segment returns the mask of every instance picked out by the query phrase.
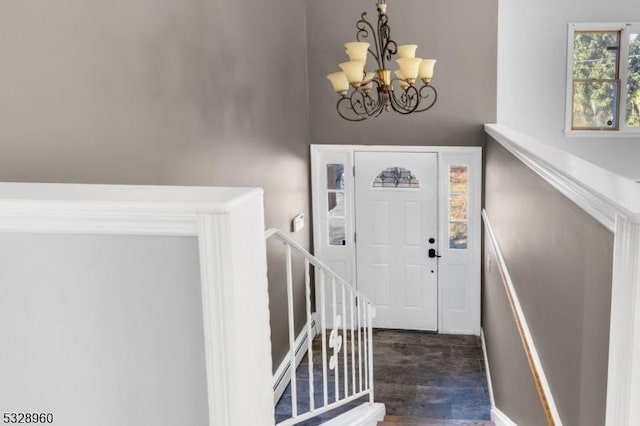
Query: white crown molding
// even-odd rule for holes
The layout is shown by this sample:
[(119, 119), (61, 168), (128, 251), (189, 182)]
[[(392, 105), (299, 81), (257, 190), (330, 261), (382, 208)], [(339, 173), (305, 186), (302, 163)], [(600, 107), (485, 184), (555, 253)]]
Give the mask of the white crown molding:
[(635, 222), (640, 224), (640, 185), (630, 180), (603, 169), (573, 155), (544, 144), (530, 137), (498, 124), (485, 124), (485, 131), (500, 144), (563, 194), (578, 205), (611, 231), (615, 231), (615, 220), (618, 215), (624, 216)]

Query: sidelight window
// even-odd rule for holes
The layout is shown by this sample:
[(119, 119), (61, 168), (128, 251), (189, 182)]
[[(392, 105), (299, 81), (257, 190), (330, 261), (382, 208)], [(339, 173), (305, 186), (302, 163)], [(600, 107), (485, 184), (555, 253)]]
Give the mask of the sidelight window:
[(327, 205), (328, 209), (327, 228), (329, 245), (336, 246), (342, 246), (346, 245), (346, 226), (345, 203), (345, 187), (344, 164), (327, 164), (326, 168), (327, 178)]
[(468, 203), (469, 199), (468, 188), (468, 166), (464, 165), (451, 165), (449, 168), (449, 196), (448, 200), (449, 206), (448, 210), (449, 228), (449, 249), (468, 249)]

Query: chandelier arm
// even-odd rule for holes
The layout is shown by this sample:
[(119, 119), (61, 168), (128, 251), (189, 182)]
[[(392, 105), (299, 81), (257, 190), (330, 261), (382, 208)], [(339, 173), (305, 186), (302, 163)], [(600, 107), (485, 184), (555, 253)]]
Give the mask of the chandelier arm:
[(361, 19), (356, 22), (356, 26), (357, 30), (356, 37), (357, 41), (361, 42), (369, 37), (373, 38), (373, 43), (369, 43), (375, 47), (376, 51), (375, 52), (369, 47), (368, 52), (373, 56), (376, 61), (378, 65), (379, 69), (382, 69), (381, 54), (377, 35), (375, 30), (373, 26), (366, 18), (366, 11), (361, 13)]
[[(366, 120), (367, 116), (363, 116), (357, 113), (357, 112), (353, 107), (352, 101), (350, 96), (342, 96), (337, 102), (336, 107), (338, 114), (344, 119), (348, 121), (355, 122)], [(355, 118), (352, 118), (341, 111), (341, 106), (344, 102), (348, 102), (348, 108), (355, 114)]]
[(378, 40), (380, 44), (379, 51), (381, 52), (380, 69), (386, 69), (386, 61), (391, 61), (392, 55), (397, 54), (397, 45), (395, 41), (390, 38), (390, 28), (388, 24), (388, 15), (379, 9), (378, 11), (379, 15), (378, 20)]
[(416, 87), (411, 85), (404, 90), (400, 96), (400, 98), (396, 97), (395, 92), (391, 91), (390, 99), (393, 110), (401, 114), (406, 115), (415, 112), (420, 103), (420, 93)]
[(434, 86), (429, 85), (425, 85), (420, 89), (419, 94), (420, 98), (419, 105), (421, 105), (423, 100), (427, 100), (430, 96), (428, 92), (429, 90), (433, 92), (433, 96), (431, 100), (421, 108), (416, 110), (415, 112), (422, 112), (426, 111), (432, 107), (436, 103), (438, 95), (437, 91)]
[(375, 92), (377, 95), (376, 100), (368, 94), (364, 94), (365, 104), (365, 111), (369, 117), (377, 117), (380, 113), (383, 108), (383, 100), (381, 96), (382, 86), (378, 80), (373, 80), (372, 83), (375, 83), (376, 87), (371, 89), (369, 93)]

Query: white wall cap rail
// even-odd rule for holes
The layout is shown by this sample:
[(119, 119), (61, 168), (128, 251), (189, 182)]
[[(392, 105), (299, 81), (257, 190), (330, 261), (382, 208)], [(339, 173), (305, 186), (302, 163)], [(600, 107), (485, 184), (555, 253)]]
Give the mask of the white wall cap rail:
[(263, 192), (261, 188), (234, 188), (128, 185), (64, 184), (50, 183), (11, 183), (1, 182), (0, 187), (0, 230), (7, 232), (46, 232), (157, 235), (195, 236), (198, 232), (197, 214), (228, 212), (235, 205)]
[(616, 215), (624, 216), (634, 223), (640, 223), (640, 185), (632, 180), (614, 173), (569, 153), (543, 143), (538, 140), (500, 124), (484, 124), (485, 131), (503, 146), (532, 169), (610, 230), (614, 232)]

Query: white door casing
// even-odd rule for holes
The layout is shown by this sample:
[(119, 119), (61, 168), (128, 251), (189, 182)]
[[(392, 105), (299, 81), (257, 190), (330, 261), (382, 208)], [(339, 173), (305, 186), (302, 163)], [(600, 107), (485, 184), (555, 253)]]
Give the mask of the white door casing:
[[(356, 247), (360, 246), (362, 235), (358, 235), (358, 244), (354, 239), (356, 224), (356, 206), (355, 183), (353, 175), (355, 156), (363, 152), (431, 153), (437, 156), (437, 179), (438, 197), (436, 250), (441, 257), (436, 268), (438, 295), (438, 332), (443, 333), (480, 335), (480, 329), (481, 202), (482, 192), (482, 151), (480, 147), (369, 146), (363, 145), (311, 145), (312, 193), (314, 254), (355, 286), (357, 281)], [(331, 216), (329, 212), (330, 208), (327, 169), (327, 164), (342, 164), (344, 168), (344, 245), (331, 245), (329, 224)], [(458, 194), (459, 189), (450, 185), (451, 168), (466, 168), (468, 181), (465, 194)], [(451, 213), (450, 200), (455, 204), (461, 197), (466, 199), (466, 219), (461, 221)], [(455, 232), (450, 236), (450, 224), (455, 223), (460, 227), (463, 221), (466, 227), (465, 239), (456, 239)], [(316, 301), (321, 299), (316, 291)]]
[[(377, 314), (374, 323), (375, 327), (436, 331), (438, 327), (437, 257), (428, 258), (428, 248), (436, 249), (437, 233), (437, 153), (369, 152), (355, 152), (356, 177), (355, 182), (357, 277), (358, 288), (377, 305)], [(378, 178), (381, 174), (392, 175), (396, 172), (403, 175), (399, 181), (384, 183)], [(411, 184), (402, 181), (413, 180)]]

